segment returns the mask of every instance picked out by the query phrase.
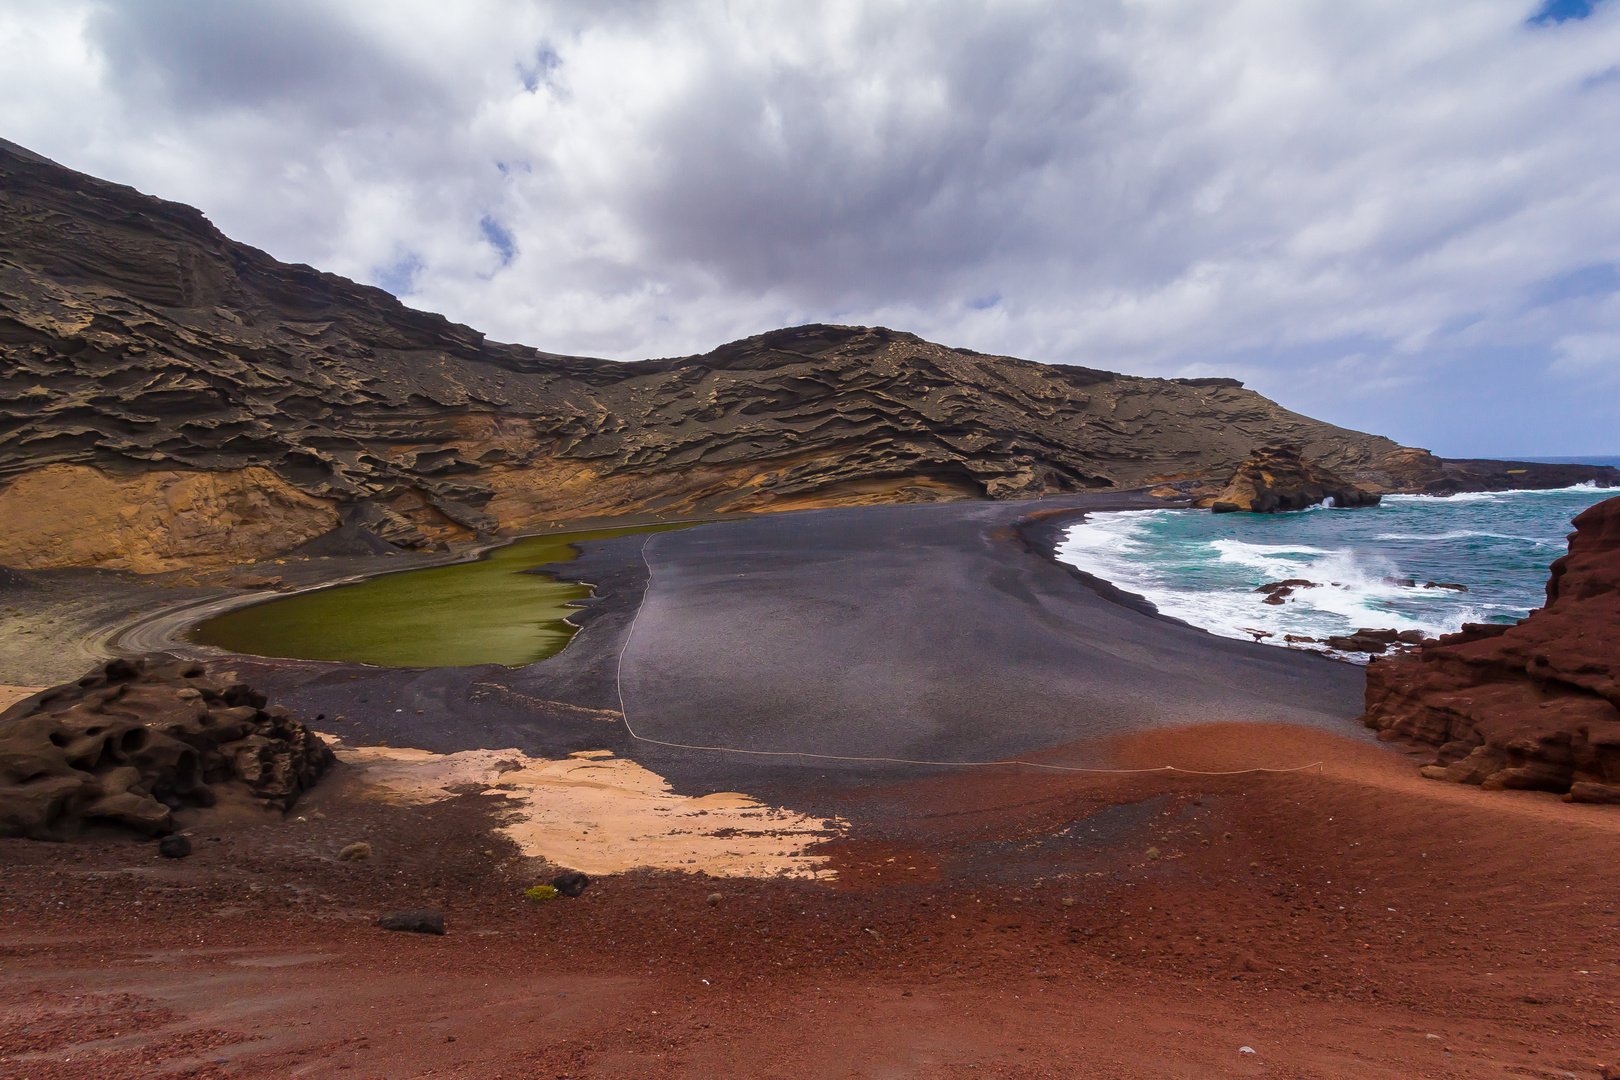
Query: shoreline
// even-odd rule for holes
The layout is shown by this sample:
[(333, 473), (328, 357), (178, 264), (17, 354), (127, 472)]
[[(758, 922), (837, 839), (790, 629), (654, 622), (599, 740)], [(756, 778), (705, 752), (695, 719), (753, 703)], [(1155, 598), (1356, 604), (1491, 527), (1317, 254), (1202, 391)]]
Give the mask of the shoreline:
[[(800, 780), (824, 772), (837, 784), (929, 771), (915, 762), (1003, 760), (1109, 734), (1215, 718), (1269, 719), (1344, 729), (1361, 710), (1361, 669), (1333, 658), (1230, 640), (1145, 608), (1147, 603), (1059, 561), (1045, 538), (1087, 513), (1182, 505), (1140, 491), (1092, 493), (1017, 502), (962, 502), (798, 511), (594, 542), (557, 577), (594, 585), (592, 602), (570, 617), (580, 628), (560, 653), (524, 667), (386, 668), (346, 662), (258, 658), (190, 644), (181, 635), (212, 612), (262, 599), (204, 589), (117, 620), (106, 637), (125, 655), (155, 650), (224, 665), (299, 715), (332, 717), (347, 744), (407, 746), (439, 754), (510, 748), (547, 760), (598, 749), (637, 761), (685, 793), (743, 789), (775, 805), (819, 797)], [(372, 561), (314, 568), (309, 588), (411, 568)], [(630, 704), (636, 727), (581, 722), (581, 715), (620, 715), (621, 698)], [(829, 769), (813, 755), (873, 759)], [(466, 550), (419, 565), (477, 558)], [(648, 574), (656, 563), (659, 586), (649, 595)]]
[[(1147, 544), (1147, 555), (1118, 553), (1106, 540), (1100, 547), (1080, 546), (1075, 561), (1101, 563), (1096, 573), (1056, 555), (1076, 526), (1087, 524), (1085, 514), (1029, 524), (1031, 543), (1049, 551), (1082, 582), (1106, 597), (1148, 615), (1196, 628), (1217, 636), (1317, 654), (1362, 667), (1382, 653), (1336, 648), (1329, 640), (1353, 637), (1369, 629), (1376, 634), (1421, 631), (1428, 640), (1457, 631), (1457, 620), (1511, 626), (1541, 606), (1547, 565), (1563, 554), (1567, 523), (1550, 531), (1546, 511), (1536, 511), (1536, 496), (1582, 496), (1567, 508), (1570, 517), (1613, 496), (1614, 489), (1590, 482), (1556, 489), (1528, 488), (1446, 496), (1415, 494), (1394, 496), (1406, 505), (1396, 521), (1380, 523), (1396, 533), (1375, 535), (1360, 518), (1350, 525), (1340, 520), (1349, 510), (1329, 515), (1340, 526), (1321, 531), (1245, 532), (1241, 513), (1222, 520), (1235, 527), (1209, 533), (1196, 523), (1176, 525), (1156, 511), (1193, 508), (1169, 506), (1147, 510), (1148, 520), (1160, 522), (1145, 535), (1126, 533)], [(1302, 578), (1315, 579), (1324, 568), (1305, 563), (1330, 561), (1329, 556), (1348, 558), (1357, 565), (1333, 568), (1362, 610), (1308, 604), (1292, 618), (1267, 608), (1244, 609), (1241, 600)], [(1225, 580), (1191, 583), (1179, 578), (1158, 578), (1150, 571), (1167, 560), (1178, 566), (1212, 558), (1207, 549), (1230, 541), (1240, 549), (1311, 554), (1285, 556), (1300, 566), (1255, 570), (1250, 581), (1233, 580), (1247, 572), (1225, 570)], [(1381, 546), (1376, 541), (1428, 539), (1444, 542), (1473, 536), (1520, 543), (1521, 551), (1446, 550), (1444, 557), (1425, 558), (1424, 552)], [(1416, 588), (1412, 580), (1468, 581), (1469, 587), (1430, 584), (1426, 592), (1378, 590), (1378, 586)], [(1481, 509), (1458, 507), (1444, 518), (1407, 518), (1404, 514), (1442, 514), (1453, 503), (1487, 502)], [(1303, 520), (1321, 505), (1265, 517)], [(1105, 575), (1111, 571), (1125, 582), (1146, 581), (1143, 593)], [(1440, 588), (1458, 593), (1453, 603), (1437, 603)], [(1184, 617), (1167, 614), (1159, 604), (1194, 613)], [(1197, 568), (1220, 575), (1213, 563), (1199, 562)], [(1518, 502), (1502, 503), (1496, 497), (1522, 497)]]

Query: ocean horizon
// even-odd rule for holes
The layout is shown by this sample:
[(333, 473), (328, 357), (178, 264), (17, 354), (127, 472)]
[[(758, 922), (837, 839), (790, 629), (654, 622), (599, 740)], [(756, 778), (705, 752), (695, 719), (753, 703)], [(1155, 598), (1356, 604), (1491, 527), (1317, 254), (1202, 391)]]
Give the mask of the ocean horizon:
[(1606, 465), (1620, 468), (1620, 455), (1587, 455), (1583, 456), (1504, 456), (1495, 458), (1495, 460), (1551, 464)]

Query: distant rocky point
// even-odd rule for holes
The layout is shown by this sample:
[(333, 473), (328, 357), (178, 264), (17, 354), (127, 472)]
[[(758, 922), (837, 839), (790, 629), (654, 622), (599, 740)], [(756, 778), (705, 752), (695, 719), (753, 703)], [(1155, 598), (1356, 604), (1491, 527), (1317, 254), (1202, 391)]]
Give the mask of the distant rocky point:
[(1321, 466), (1311, 464), (1292, 446), (1266, 446), (1258, 449), (1240, 465), (1219, 493), (1206, 501), (1214, 513), (1240, 512), (1269, 513), (1301, 510), (1328, 502), (1337, 507), (1348, 508), (1377, 505), (1380, 495), (1356, 486)]
[(813, 325), (764, 333), (697, 356), (619, 363), (491, 342), (474, 330), (404, 306), (383, 291), (274, 258), (223, 236), (196, 210), (74, 172), (0, 140), (0, 515), (0, 564), (16, 567), (100, 566), (145, 572), (230, 564), (287, 552), (326, 554), (424, 548), (586, 516), (760, 511), (884, 502), (1011, 498), (1158, 484), (1171, 495), (1208, 494), (1261, 444), (1295, 446), (1307, 460), (1369, 492), (1468, 490), (1620, 482), (1616, 469), (1450, 460), (1292, 413), (1231, 379), (1150, 379), (948, 348), (884, 328)]

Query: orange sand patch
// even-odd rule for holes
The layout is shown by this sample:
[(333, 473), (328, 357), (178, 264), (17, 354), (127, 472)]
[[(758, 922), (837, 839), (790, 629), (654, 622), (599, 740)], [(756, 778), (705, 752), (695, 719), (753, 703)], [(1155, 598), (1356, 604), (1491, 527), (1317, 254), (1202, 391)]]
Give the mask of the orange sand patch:
[(327, 735), (340, 760), (361, 770), (361, 779), (384, 799), (416, 804), (443, 800), (470, 786), (483, 788), (483, 794), (507, 797), (519, 806), (513, 820), (497, 831), (514, 841), (525, 855), (599, 876), (643, 868), (701, 872), (720, 877), (831, 877), (826, 856), (809, 856), (804, 849), (837, 836), (838, 824), (766, 806), (739, 792), (720, 792), (701, 797), (677, 796), (663, 778), (631, 761), (600, 751), (579, 752), (561, 760), (528, 757), (516, 749), (471, 751), (442, 755), (420, 750), (377, 746), (347, 748)]

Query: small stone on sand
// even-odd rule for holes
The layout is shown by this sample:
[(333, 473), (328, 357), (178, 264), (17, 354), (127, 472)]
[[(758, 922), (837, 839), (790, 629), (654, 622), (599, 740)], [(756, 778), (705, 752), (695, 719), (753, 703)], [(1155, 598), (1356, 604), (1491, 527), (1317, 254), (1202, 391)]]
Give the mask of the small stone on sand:
[(411, 909), (386, 913), (379, 917), (375, 925), (385, 930), (411, 932), (443, 935), (445, 931), (443, 915), (432, 909)]

